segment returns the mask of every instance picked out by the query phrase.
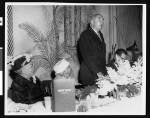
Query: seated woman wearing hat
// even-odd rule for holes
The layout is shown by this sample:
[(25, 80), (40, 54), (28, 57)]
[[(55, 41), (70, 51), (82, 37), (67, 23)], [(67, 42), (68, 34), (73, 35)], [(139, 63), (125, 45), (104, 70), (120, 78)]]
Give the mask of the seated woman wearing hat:
[(75, 84), (76, 86), (80, 85), (78, 81), (78, 76), (79, 70), (80, 66), (79, 68), (79, 63), (77, 58), (74, 54), (74, 57), (69, 54), (65, 52), (63, 53), (62, 54), (59, 58), (62, 59), (60, 60), (65, 59), (68, 63), (69, 61), (69, 68), (71, 69), (73, 77), (75, 80)]
[[(15, 74), (16, 75), (12, 78), (13, 80), (11, 86), (9, 90), (11, 91), (11, 95), (10, 97), (12, 100), (13, 101), (17, 103), (30, 104), (37, 103), (35, 102), (44, 100), (44, 93), (41, 86), (40, 87), (40, 82), (38, 78), (34, 76), (34, 71), (33, 62), (31, 60), (31, 55), (25, 54), (21, 55), (20, 55), (14, 58), (12, 62), (12, 67), (11, 72), (14, 72)], [(31, 79), (33, 76), (33, 82)]]
[(55, 64), (54, 68), (55, 74), (56, 75), (55, 79), (64, 79), (62, 78), (69, 79), (74, 79), (74, 83), (75, 85), (79, 83), (77, 81), (74, 77), (73, 72), (70, 66), (68, 61), (65, 59), (63, 59), (61, 60)]

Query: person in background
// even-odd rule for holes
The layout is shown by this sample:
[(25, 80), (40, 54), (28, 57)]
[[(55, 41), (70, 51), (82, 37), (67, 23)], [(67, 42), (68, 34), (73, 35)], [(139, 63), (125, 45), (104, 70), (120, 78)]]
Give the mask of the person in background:
[(136, 62), (137, 61), (142, 60), (143, 56), (142, 57), (142, 52), (139, 52), (137, 58)]
[(137, 55), (139, 52), (139, 50), (136, 44), (136, 42), (133, 42), (135, 43), (131, 46), (125, 49), (128, 51), (131, 51), (132, 53), (132, 62), (131, 60), (132, 64), (137, 60)]
[(133, 60), (133, 56), (134, 56), (132, 51), (127, 49), (126, 52), (127, 50), (127, 59), (130, 63), (131, 67), (133, 65), (134, 61)]
[(114, 71), (118, 71), (118, 67), (122, 65), (123, 63), (127, 58), (127, 54), (126, 50), (122, 49), (117, 49), (115, 52), (115, 56), (113, 60), (106, 65), (107, 67), (111, 67), (112, 68), (116, 70)]
[(143, 63), (143, 59), (142, 52), (139, 52), (137, 55), (137, 57), (135, 63), (132, 64), (134, 65), (136, 63), (140, 64), (142, 67)]
[[(138, 60), (139, 55), (142, 56), (142, 52), (139, 51), (139, 49), (137, 47), (134, 47), (134, 48), (127, 48), (126, 50), (127, 50), (127, 53), (128, 53), (128, 60), (129, 60), (131, 66), (133, 66), (134, 62), (136, 62)], [(131, 53), (132, 53), (132, 56), (131, 56)], [(131, 58), (132, 57), (132, 58)]]
[(73, 72), (70, 66), (68, 61), (66, 59), (62, 59), (56, 63), (53, 68), (55, 73), (55, 76), (57, 76), (53, 79), (74, 79), (74, 83), (75, 85), (79, 83), (77, 81), (74, 77)]
[(142, 58), (142, 52), (141, 52), (137, 49), (136, 48), (134, 52), (135, 54), (135, 61), (136, 61), (140, 58)]
[(62, 59), (64, 59), (69, 62), (69, 65), (72, 71), (73, 71), (73, 77), (74, 75), (73, 79), (74, 78), (76, 82), (75, 86), (76, 84), (76, 86), (79, 85), (78, 79), (78, 75), (80, 67), (78, 60), (76, 56), (77, 55), (72, 56), (69, 54), (65, 52), (63, 53), (62, 54), (59, 58)]
[(40, 83), (40, 80), (34, 74), (34, 67), (33, 63), (31, 59), (32, 56), (27, 54), (22, 54), (24, 55), (20, 55), (14, 58), (11, 64), (12, 66), (10, 74), (11, 73), (13, 72), (16, 75), (12, 77), (13, 80), (11, 86), (8, 91), (12, 92), (11, 93), (10, 96), (7, 97), (11, 98), (15, 103), (32, 104), (35, 103), (39, 101), (43, 101), (44, 99), (44, 92)]
[[(125, 63), (129, 65), (130, 67), (130, 64), (128, 60), (127, 59), (127, 51), (124, 49), (118, 49), (115, 51), (115, 55), (113, 60), (109, 62), (109, 63), (105, 66), (109, 68), (109, 67), (113, 69), (117, 72), (118, 72), (118, 73), (121, 77), (125, 71), (123, 69), (123, 73), (121, 70), (120, 72), (120, 68), (124, 67), (124, 65)], [(126, 87), (126, 85), (117, 85), (116, 94), (117, 99), (121, 100), (120, 99), (119, 91), (117, 91), (123, 88), (125, 89)], [(114, 94), (110, 93), (110, 96)]]
[(90, 27), (86, 29), (86, 30), (81, 33), (79, 41), (79, 51), (81, 55), (82, 59), (79, 74), (79, 79), (80, 83), (84, 86), (88, 86), (89, 85), (91, 86), (95, 84), (97, 79), (103, 75), (106, 75), (107, 73), (105, 66), (106, 64), (106, 46), (103, 35), (100, 30), (103, 28), (104, 22), (104, 17), (100, 14), (97, 14), (93, 15), (90, 21)]

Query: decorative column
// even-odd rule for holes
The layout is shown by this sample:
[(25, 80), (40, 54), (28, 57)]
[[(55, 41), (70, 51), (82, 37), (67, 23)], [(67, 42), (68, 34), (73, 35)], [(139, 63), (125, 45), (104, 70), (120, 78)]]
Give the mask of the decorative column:
[(11, 5), (8, 5), (7, 8), (7, 24), (8, 22), (7, 27), (7, 35), (8, 33), (7, 40), (7, 56), (13, 56), (14, 52), (14, 46), (13, 31), (13, 9)]
[(81, 6), (75, 6), (74, 9), (74, 14), (75, 18), (74, 23), (74, 30), (75, 42), (77, 45), (77, 42), (80, 36), (81, 30)]
[(55, 44), (55, 53), (53, 57), (53, 63), (51, 64), (55, 65), (55, 63), (57, 63), (59, 56), (58, 51), (59, 53), (59, 44), (58, 46), (59, 40), (58, 27), (56, 22), (56, 18), (57, 10), (58, 6), (53, 6), (53, 24), (54, 22), (53, 27), (54, 32), (53, 36), (53, 40)]
[(64, 6), (64, 34), (65, 32), (64, 37), (64, 41), (66, 46), (70, 46), (71, 45), (72, 35), (71, 37), (72, 33), (71, 35), (72, 28), (71, 30), (72, 26), (71, 28), (72, 24), (71, 17), (71, 6)]

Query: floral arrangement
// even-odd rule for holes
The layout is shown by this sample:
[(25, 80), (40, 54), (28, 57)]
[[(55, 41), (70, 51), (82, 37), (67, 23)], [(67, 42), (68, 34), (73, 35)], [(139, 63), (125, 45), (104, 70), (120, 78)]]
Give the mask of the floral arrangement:
[(77, 108), (77, 112), (84, 112), (88, 111), (89, 107), (89, 103), (90, 104), (92, 103), (90, 102), (94, 100), (95, 101), (93, 98), (94, 97), (95, 99), (95, 96), (98, 100), (98, 96), (95, 94), (97, 89), (97, 86), (93, 85), (94, 86), (87, 86), (83, 88), (79, 89), (76, 89), (75, 94), (76, 100), (79, 101), (79, 106)]
[(88, 105), (88, 103), (86, 102), (81, 103), (78, 107), (77, 112), (87, 112), (89, 108)]
[[(117, 100), (121, 100), (120, 96), (121, 97), (129, 97), (129, 98), (139, 94), (141, 90), (142, 80), (142, 60), (137, 60), (139, 61), (135, 62), (133, 66), (130, 66), (130, 65), (129, 61), (126, 60), (123, 65), (122, 65), (118, 67), (118, 71), (116, 71), (110, 67), (106, 67), (107, 69), (108, 75), (106, 76), (101, 75), (97, 80), (96, 84), (92, 86), (88, 86), (84, 88), (80, 89), (76, 89), (76, 97), (80, 102), (80, 104), (77, 111), (80, 112), (84, 112), (88, 111), (89, 108), (103, 106), (106, 104), (113, 102)], [(105, 99), (100, 99), (100, 96), (104, 96)], [(86, 104), (82, 104), (82, 101), (86, 101)], [(111, 94), (113, 98), (111, 99), (109, 95), (110, 94)]]
[(115, 90), (117, 89), (117, 88), (116, 84), (113, 82), (111, 80), (109, 76), (102, 76), (101, 78), (97, 79), (97, 82), (96, 83), (98, 86), (96, 93), (96, 94), (101, 95), (103, 96), (109, 94), (107, 93)]
[(76, 99), (79, 100), (95, 101), (95, 102), (99, 100), (99, 96), (104, 96), (108, 95), (108, 93), (113, 91), (118, 89), (117, 88), (117, 87), (115, 83), (111, 81), (110, 77), (108, 76), (103, 76), (103, 75), (96, 80), (96, 84), (92, 86), (87, 86), (81, 89), (76, 89)]
[[(77, 111), (79, 112), (83, 112), (88, 111), (89, 108), (97, 107), (102, 106), (107, 103), (113, 102), (112, 101), (112, 99), (108, 100), (109, 99), (105, 100), (100, 99), (100, 96), (104, 96), (108, 94), (108, 92), (114, 91), (115, 88), (116, 90), (116, 85), (112, 82), (110, 80), (109, 76), (101, 76), (97, 81), (95, 85), (91, 86), (87, 86), (81, 89), (76, 89), (76, 98), (79, 102), (80, 100), (80, 105), (78, 107)], [(115, 100), (114, 98), (113, 100)]]
[(82, 100), (86, 99), (87, 96), (91, 94), (89, 93), (95, 93), (96, 92), (97, 86), (95, 85), (91, 86), (87, 86), (83, 88), (79, 89), (76, 89), (75, 95), (77, 100)]
[(107, 69), (108, 74), (111, 80), (112, 81), (117, 84), (120, 85), (125, 85), (130, 84), (141, 83), (142, 81), (142, 63), (141, 61), (135, 62), (133, 66), (130, 66), (130, 64), (128, 60), (126, 60), (123, 65), (122, 65), (118, 67), (118, 71), (116, 71), (110, 67), (106, 67)]
[(135, 61), (133, 66), (130, 66), (130, 64), (128, 60), (125, 61), (124, 64), (118, 67), (118, 71), (116, 71), (113, 69), (109, 67), (105, 67), (107, 68), (107, 71), (111, 81), (113, 81), (117, 86), (118, 91), (123, 92), (127, 97), (131, 97), (139, 93), (141, 89), (142, 81), (142, 59), (136, 62)]

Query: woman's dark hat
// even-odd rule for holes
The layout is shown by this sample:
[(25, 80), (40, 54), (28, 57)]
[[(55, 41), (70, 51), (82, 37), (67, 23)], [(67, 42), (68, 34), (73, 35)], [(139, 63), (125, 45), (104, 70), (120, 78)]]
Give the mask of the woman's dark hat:
[(29, 63), (30, 61), (29, 62), (26, 60), (26, 56), (23, 56), (14, 61), (14, 64), (12, 68), (14, 72), (15, 70), (15, 72), (20, 69), (24, 66)]

